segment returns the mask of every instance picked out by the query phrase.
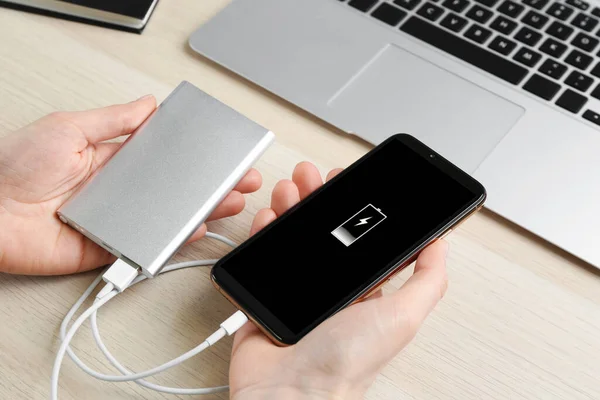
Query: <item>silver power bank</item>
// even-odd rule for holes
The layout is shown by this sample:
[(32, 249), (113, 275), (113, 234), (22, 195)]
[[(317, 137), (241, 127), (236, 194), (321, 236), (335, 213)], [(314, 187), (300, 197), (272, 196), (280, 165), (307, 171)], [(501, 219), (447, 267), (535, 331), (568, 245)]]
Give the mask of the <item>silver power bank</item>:
[(100, 168), (58, 211), (60, 219), (110, 252), (135, 267), (139, 267), (147, 277), (155, 277), (171, 258), (244, 175), (274, 140), (273, 134), (200, 90), (188, 82), (182, 82), (157, 109), (128, 139), (113, 157)]

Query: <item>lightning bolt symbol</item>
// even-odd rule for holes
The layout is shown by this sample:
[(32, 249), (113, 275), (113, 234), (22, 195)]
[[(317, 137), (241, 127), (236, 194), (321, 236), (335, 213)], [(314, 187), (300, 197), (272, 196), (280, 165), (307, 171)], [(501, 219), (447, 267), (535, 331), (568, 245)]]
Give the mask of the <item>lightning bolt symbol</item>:
[(367, 224), (367, 221), (373, 217), (366, 217), (368, 218), (363, 218), (359, 220), (361, 221), (354, 226), (358, 226), (362, 225)]

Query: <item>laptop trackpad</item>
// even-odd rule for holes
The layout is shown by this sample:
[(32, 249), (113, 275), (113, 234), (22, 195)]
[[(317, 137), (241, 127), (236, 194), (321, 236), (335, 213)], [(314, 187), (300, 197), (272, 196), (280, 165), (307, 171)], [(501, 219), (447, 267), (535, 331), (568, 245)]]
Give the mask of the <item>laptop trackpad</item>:
[(342, 125), (352, 127), (352, 131), (371, 142), (378, 143), (394, 133), (410, 133), (468, 172), (473, 172), (524, 113), (524, 109), (517, 105), (394, 45), (387, 45), (328, 101), (336, 120), (345, 121)]

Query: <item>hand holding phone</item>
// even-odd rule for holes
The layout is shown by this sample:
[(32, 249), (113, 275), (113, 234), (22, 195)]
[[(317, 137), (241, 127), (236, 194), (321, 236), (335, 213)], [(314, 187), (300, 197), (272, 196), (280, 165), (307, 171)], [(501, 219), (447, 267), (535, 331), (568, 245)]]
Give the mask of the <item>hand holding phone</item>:
[[(440, 240), (426, 248), (419, 256), (414, 273), (400, 290), (382, 296), (380, 291), (375, 292), (368, 300), (351, 306), (331, 317), (308, 334), (296, 345), (288, 347), (276, 346), (252, 324), (247, 324), (235, 335), (230, 372), (231, 398), (238, 400), (273, 398), (313, 399), (326, 398), (362, 399), (365, 391), (373, 382), (377, 374), (412, 338), (422, 322), (443, 295), (446, 287), (446, 275), (445, 260), (447, 249), (446, 241)], [(279, 182), (273, 190), (271, 206), (257, 212), (250, 233), (255, 234), (322, 185), (321, 177), (316, 167), (308, 163), (300, 163), (294, 171), (292, 181), (286, 180)], [(342, 170), (332, 170), (327, 177), (328, 181)], [(285, 260), (281, 260), (282, 267), (286, 266)]]
[(294, 344), (325, 320), (345, 308), (368, 297), (398, 272), (413, 262), (424, 248), (447, 235), (453, 228), (481, 207), (486, 195), (482, 185), (410, 135), (394, 135), (292, 208), (256, 235), (225, 256), (213, 267), (212, 278), (215, 285), (230, 301), (244, 312), (271, 340), (280, 345)]

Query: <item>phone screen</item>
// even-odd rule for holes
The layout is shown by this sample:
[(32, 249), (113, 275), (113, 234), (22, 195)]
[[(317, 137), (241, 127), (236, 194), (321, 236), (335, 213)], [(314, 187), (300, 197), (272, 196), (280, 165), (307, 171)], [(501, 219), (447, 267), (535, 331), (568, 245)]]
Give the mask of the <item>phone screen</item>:
[(214, 279), (241, 305), (284, 341), (296, 341), (317, 324), (352, 300), (366, 288), (453, 220), (481, 200), (485, 190), (465, 174), (423, 146), (427, 151), (415, 151), (415, 138), (408, 144), (404, 135), (398, 135), (374, 150), (321, 190), (311, 196), (223, 259), (213, 270)]

